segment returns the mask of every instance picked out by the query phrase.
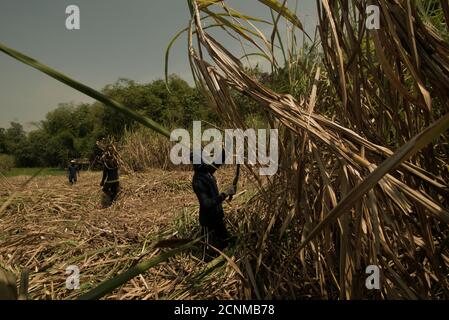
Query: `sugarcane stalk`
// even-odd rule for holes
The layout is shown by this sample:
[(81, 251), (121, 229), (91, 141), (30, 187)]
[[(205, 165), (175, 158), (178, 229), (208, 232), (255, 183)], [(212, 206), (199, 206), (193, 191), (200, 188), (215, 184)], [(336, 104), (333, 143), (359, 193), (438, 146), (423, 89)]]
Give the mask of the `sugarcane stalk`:
[(96, 300), (101, 298), (127, 282), (138, 275), (144, 273), (149, 269), (167, 260), (171, 257), (185, 250), (190, 248), (200, 240), (197, 239), (187, 244), (157, 256), (152, 259), (142, 262), (136, 265), (125, 272), (111, 279), (104, 282), (95, 288), (77, 298), (79, 300)]

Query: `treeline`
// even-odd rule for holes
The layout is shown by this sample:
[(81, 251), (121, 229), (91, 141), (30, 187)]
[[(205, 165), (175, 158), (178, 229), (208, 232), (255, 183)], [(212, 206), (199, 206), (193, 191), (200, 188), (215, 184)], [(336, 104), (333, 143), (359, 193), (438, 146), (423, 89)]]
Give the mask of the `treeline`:
[[(36, 130), (26, 133), (21, 124), (13, 122), (8, 129), (0, 128), (0, 154), (5, 159), (5, 154), (14, 157), (16, 167), (65, 167), (70, 159), (77, 158), (88, 158), (93, 161), (99, 151), (96, 147), (96, 141), (103, 137), (112, 136), (119, 140), (126, 130), (132, 130), (136, 124), (119, 113), (96, 102), (91, 104), (61, 104), (54, 110), (48, 113), (45, 119), (36, 124)], [(102, 92), (135, 111), (151, 118), (169, 128), (181, 127), (186, 128), (190, 127), (193, 120), (206, 120), (215, 123), (219, 117), (207, 107), (207, 102), (199, 90), (191, 87), (188, 83), (177, 76), (171, 75), (168, 82), (169, 91), (164, 80), (157, 80), (147, 84), (139, 84), (129, 79), (120, 79), (116, 83), (106, 86)]]

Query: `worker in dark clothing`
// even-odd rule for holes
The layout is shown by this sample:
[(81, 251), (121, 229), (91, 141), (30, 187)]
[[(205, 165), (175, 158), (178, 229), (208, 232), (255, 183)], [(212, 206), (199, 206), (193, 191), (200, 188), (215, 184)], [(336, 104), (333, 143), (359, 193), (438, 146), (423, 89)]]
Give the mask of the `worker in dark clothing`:
[(113, 158), (109, 157), (103, 160), (103, 175), (102, 180), (100, 184), (103, 188), (103, 191), (108, 198), (109, 205), (115, 200), (118, 194), (119, 190), (119, 175), (117, 162)]
[(77, 178), (79, 170), (78, 166), (74, 163), (76, 162), (72, 160), (68, 168), (68, 173), (69, 183), (73, 185), (74, 184), (76, 184), (77, 180)]
[[(229, 235), (224, 222), (224, 213), (222, 204), (228, 197), (232, 197), (237, 192), (234, 185), (224, 192), (219, 192), (214, 174), (221, 165), (217, 163), (207, 164), (202, 160), (200, 164), (193, 164), (194, 174), (192, 183), (193, 189), (199, 201), (200, 208), (199, 211), (199, 221), (202, 228), (202, 234), (205, 238), (206, 245), (205, 250), (208, 244), (222, 251), (228, 245)], [(208, 249), (208, 255), (213, 256), (215, 251)], [(204, 256), (206, 256), (206, 252), (203, 252)]]

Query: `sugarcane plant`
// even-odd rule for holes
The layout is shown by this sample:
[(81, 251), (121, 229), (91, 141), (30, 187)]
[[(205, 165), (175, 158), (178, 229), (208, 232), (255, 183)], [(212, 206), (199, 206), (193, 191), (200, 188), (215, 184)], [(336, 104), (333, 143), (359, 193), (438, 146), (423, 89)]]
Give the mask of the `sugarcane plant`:
[[(307, 35), (303, 24), (286, 0), (254, 0), (270, 12), (271, 22), (239, 12), (222, 0), (187, 0), (190, 12), (189, 26), (176, 35), (169, 45), (166, 56), (168, 62), (170, 48), (183, 32), (187, 32), (188, 54), (194, 80), (208, 98), (211, 106), (229, 127), (245, 129), (246, 123), (234, 99), (236, 94), (246, 97), (259, 107), (269, 126), (280, 130), (280, 171), (269, 179), (259, 179), (252, 167), (246, 166), (247, 172), (254, 175), (259, 185), (259, 196), (252, 199), (241, 213), (240, 225), (250, 231), (239, 247), (240, 266), (235, 265), (246, 287), (245, 298), (313, 297), (349, 299), (365, 298), (390, 299), (449, 298), (449, 204), (448, 131), (449, 125), (449, 44), (446, 31), (449, 27), (449, 8), (446, 0), (432, 1), (432, 6), (426, 6), (424, 1), (375, 0), (371, 1), (324, 0), (316, 2), (318, 22), (315, 36)], [(170, 137), (170, 132), (150, 119), (136, 113), (104, 95), (0, 43), (0, 51), (82, 92), (166, 137)], [(168, 259), (173, 251), (109, 281), (81, 298), (99, 298), (148, 268)], [(268, 63), (273, 81), (263, 82), (252, 75), (248, 66), (251, 57), (259, 57)], [(373, 264), (383, 270), (382, 287), (370, 292), (365, 286), (365, 269)], [(216, 39), (208, 30), (219, 28), (246, 49), (244, 54), (239, 56)], [(365, 25), (368, 5), (379, 8), (381, 28), (370, 31)], [(272, 30), (266, 35), (259, 24), (271, 25)]]

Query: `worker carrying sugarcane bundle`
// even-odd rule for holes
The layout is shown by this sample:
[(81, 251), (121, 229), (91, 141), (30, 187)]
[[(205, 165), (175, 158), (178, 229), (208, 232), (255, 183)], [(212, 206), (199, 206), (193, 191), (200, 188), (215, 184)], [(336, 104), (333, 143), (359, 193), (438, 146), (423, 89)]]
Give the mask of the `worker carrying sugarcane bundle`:
[(106, 140), (102, 140), (97, 142), (97, 146), (103, 151), (100, 161), (103, 167), (103, 172), (102, 179), (100, 185), (106, 197), (103, 202), (103, 205), (106, 206), (111, 205), (115, 201), (120, 190), (119, 177), (119, 158), (118, 153), (112, 143)]
[(209, 260), (215, 255), (216, 251), (209, 247), (212, 246), (222, 251), (222, 250), (228, 246), (231, 238), (224, 222), (224, 212), (222, 204), (227, 198), (231, 199), (236, 193), (236, 188), (238, 176), (237, 173), (233, 184), (223, 192), (220, 193), (214, 175), (216, 171), (223, 164), (225, 157), (224, 149), (219, 158), (223, 161), (215, 161), (209, 164), (200, 157), (199, 162), (194, 160), (194, 153), (191, 153), (191, 160), (193, 164), (194, 173), (192, 182), (192, 186), (199, 202), (199, 220), (202, 230), (202, 234), (204, 238), (205, 244), (203, 252), (203, 260)]

